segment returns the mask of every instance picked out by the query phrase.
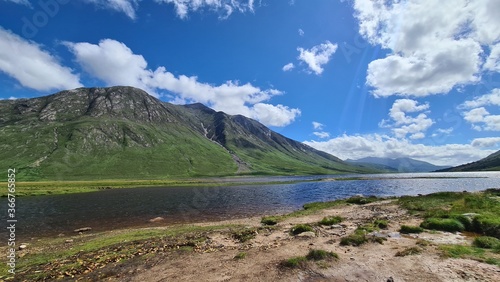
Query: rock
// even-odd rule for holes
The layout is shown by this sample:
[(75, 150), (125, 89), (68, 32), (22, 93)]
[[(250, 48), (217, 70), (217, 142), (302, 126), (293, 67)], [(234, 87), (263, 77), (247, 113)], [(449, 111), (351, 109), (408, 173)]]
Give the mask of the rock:
[(19, 250), (23, 250), (27, 248), (27, 245), (26, 244), (22, 244), (19, 246)]
[(152, 223), (163, 221), (165, 219), (162, 217), (156, 217), (151, 219), (148, 221)]
[(73, 239), (67, 239), (66, 241), (65, 239), (65, 243), (73, 243)]
[(386, 281), (387, 282), (394, 282), (394, 281), (393, 277), (389, 277)]
[(331, 224), (330, 228), (333, 229), (343, 228), (342, 225), (336, 224), (332, 225)]
[(316, 237), (316, 234), (315, 233), (311, 231), (306, 231), (308, 232), (303, 232), (297, 235), (297, 237), (308, 238), (312, 238)]
[(90, 231), (93, 229), (90, 227), (86, 227), (82, 228), (76, 229), (73, 231), (77, 233)]

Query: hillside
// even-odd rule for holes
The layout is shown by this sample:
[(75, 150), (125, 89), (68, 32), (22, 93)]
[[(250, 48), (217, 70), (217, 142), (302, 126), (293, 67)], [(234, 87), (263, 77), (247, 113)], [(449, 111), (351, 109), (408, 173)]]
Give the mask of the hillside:
[(365, 167), (383, 170), (390, 172), (429, 172), (434, 171), (440, 169), (448, 168), (449, 167), (437, 166), (430, 163), (409, 158), (394, 158), (396, 159), (386, 158), (368, 157), (357, 160), (346, 160), (346, 162), (363, 166)]
[(438, 170), (444, 172), (450, 172), (473, 171), (500, 171), (500, 151), (498, 151), (478, 161), (454, 167), (448, 169)]
[(138, 89), (130, 87), (112, 87), (108, 88), (82, 88), (60, 92), (49, 96), (11, 101), (0, 101), (0, 169), (17, 168), (19, 180), (83, 180), (106, 179), (160, 179), (174, 177), (219, 176), (241, 174), (319, 174), (365, 172), (369, 170), (350, 165), (335, 157), (280, 135), (254, 120), (239, 115), (233, 116), (213, 110), (201, 104), (181, 106), (163, 102)]

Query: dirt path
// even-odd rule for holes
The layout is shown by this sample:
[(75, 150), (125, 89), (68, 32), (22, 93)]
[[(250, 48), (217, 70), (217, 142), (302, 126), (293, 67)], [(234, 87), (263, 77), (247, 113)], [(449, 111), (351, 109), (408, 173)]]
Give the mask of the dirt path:
[[(279, 223), (273, 229), (261, 229), (255, 238), (240, 244), (229, 232), (213, 232), (208, 234), (200, 251), (174, 252), (166, 253), (149, 265), (138, 262), (114, 267), (115, 276), (107, 277), (108, 281), (298, 281), (449, 281), (500, 281), (500, 267), (466, 259), (446, 259), (441, 257), (437, 247), (438, 243), (470, 243), (471, 239), (463, 236), (446, 233), (423, 233), (418, 236), (400, 236), (397, 232), (402, 224), (414, 225), (420, 223), (390, 201), (384, 201), (361, 206), (354, 205), (325, 210), (317, 214), (298, 218), (292, 218)], [(382, 244), (369, 243), (356, 247), (339, 245), (340, 238), (351, 233), (360, 225), (373, 220), (373, 218), (383, 218), (389, 221), (388, 229), (381, 233), (393, 235)], [(280, 261), (298, 256), (305, 256), (310, 249), (321, 249), (339, 254), (339, 260), (327, 262), (308, 262), (304, 267), (293, 269), (280, 266)], [(301, 223), (317, 223), (325, 216), (338, 215), (345, 219), (340, 226), (315, 227), (316, 237), (302, 237), (289, 235), (289, 230), (293, 225)], [(417, 245), (419, 237), (423, 238), (432, 244), (422, 247), (422, 253), (400, 257), (395, 253)], [(199, 224), (202, 225), (218, 225), (222, 223), (241, 224), (251, 227), (260, 227), (260, 217), (223, 222)], [(234, 259), (240, 253), (246, 254), (244, 258)]]

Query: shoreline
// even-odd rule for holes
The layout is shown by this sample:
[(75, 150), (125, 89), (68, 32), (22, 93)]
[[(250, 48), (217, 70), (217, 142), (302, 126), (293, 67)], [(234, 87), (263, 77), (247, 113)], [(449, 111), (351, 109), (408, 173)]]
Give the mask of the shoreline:
[[(93, 280), (106, 278), (110, 281), (148, 281), (152, 279), (191, 280), (203, 276), (205, 281), (219, 281), (223, 279), (246, 280), (253, 278), (263, 281), (310, 279), (318, 281), (341, 279), (377, 281), (385, 281), (391, 277), (396, 281), (414, 281), (416, 277), (426, 281), (466, 281), (470, 280), (493, 281), (500, 279), (500, 254), (492, 250), (473, 247), (473, 242), (480, 234), (448, 232), (425, 230), (421, 233), (401, 234), (400, 229), (402, 225), (417, 226), (425, 220), (425, 213), (419, 209), (461, 202), (464, 197), (473, 197), (487, 201), (498, 201), (498, 189), (475, 193), (440, 193), (417, 197), (403, 197), (395, 199), (374, 199), (370, 201), (360, 197), (331, 202), (308, 204), (305, 209), (273, 217), (277, 220), (275, 225), (262, 225), (260, 216), (221, 221), (148, 228), (132, 228), (109, 231), (43, 239), (28, 243), (26, 248), (18, 252), (20, 265), (16, 279), (35, 280), (44, 278), (82, 279)], [(309, 260), (306, 255), (313, 250), (324, 250), (328, 253), (335, 253), (338, 258)], [(341, 245), (345, 239), (357, 234), (360, 229), (367, 241), (359, 245)], [(339, 217), (343, 220), (339, 224), (326, 225), (318, 224), (326, 217)], [(457, 248), (477, 251), (479, 253), (465, 253), (453, 258), (449, 251)], [(313, 230), (294, 235), (290, 232), (298, 225), (309, 226)], [(285, 263), (296, 258), (301, 262), (291, 268)], [(496, 207), (485, 212), (497, 212)]]

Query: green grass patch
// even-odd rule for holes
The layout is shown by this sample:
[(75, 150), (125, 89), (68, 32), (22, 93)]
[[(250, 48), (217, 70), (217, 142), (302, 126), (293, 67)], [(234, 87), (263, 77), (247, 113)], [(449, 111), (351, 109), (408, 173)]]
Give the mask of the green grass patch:
[(280, 221), (280, 217), (278, 216), (266, 216), (261, 219), (261, 223), (265, 225), (275, 225)]
[(234, 256), (235, 261), (236, 260), (240, 260), (243, 259), (247, 257), (247, 253), (245, 252), (240, 252)]
[(363, 244), (368, 242), (368, 238), (366, 236), (364, 232), (355, 231), (354, 233), (342, 238), (341, 237), (340, 245), (345, 246), (349, 245), (352, 246), (359, 246)]
[(402, 225), (400, 228), (399, 232), (405, 234), (421, 233), (425, 230), (423, 228), (418, 226), (414, 226)]
[(475, 247), (471, 246), (455, 245), (442, 245), (438, 247), (442, 252), (445, 257), (471, 259), (482, 262), (495, 265), (500, 266), (500, 258), (495, 254), (482, 248)]
[(374, 196), (367, 197), (359, 196), (354, 196), (347, 199), (346, 200), (347, 203), (362, 205), (375, 202), (380, 200), (382, 199)]
[(473, 242), (473, 245), (476, 247), (488, 249), (496, 249), (500, 248), (500, 240), (494, 237), (482, 236), (478, 237), (476, 237)]
[(307, 255), (306, 254), (306, 259), (309, 260), (319, 261), (320, 260), (328, 260), (337, 259), (340, 257), (336, 253), (318, 249), (311, 249)]
[(237, 240), (241, 243), (243, 243), (255, 238), (257, 234), (257, 230), (254, 228), (251, 228), (247, 229), (236, 231), (233, 232), (232, 237)]
[(451, 232), (461, 232), (465, 230), (465, 228), (463, 224), (459, 221), (455, 219), (449, 218), (428, 218), (421, 223), (420, 227), (427, 229), (444, 231)]
[(282, 261), (280, 265), (284, 267), (291, 268), (296, 268), (305, 266), (305, 265), (307, 261), (306, 257), (302, 256), (296, 256), (298, 257), (293, 257)]
[(297, 235), (306, 232), (314, 232), (314, 230), (312, 227), (312, 226), (305, 224), (300, 224), (296, 225), (290, 229), (290, 234), (295, 235)]
[(385, 229), (388, 227), (388, 221), (383, 219), (376, 219), (373, 223), (373, 224), (376, 228)]
[(326, 216), (328, 217), (324, 217), (319, 223), (321, 225), (325, 225), (329, 226), (333, 225), (338, 224), (343, 221), (342, 217), (338, 216)]

